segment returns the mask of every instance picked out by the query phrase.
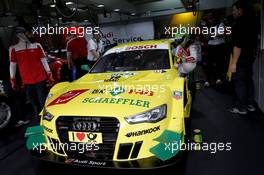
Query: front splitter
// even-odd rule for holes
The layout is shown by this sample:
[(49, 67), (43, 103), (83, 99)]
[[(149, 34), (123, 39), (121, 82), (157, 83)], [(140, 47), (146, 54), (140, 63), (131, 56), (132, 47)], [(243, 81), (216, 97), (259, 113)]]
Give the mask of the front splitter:
[(45, 151), (40, 154), (32, 151), (30, 151), (31, 155), (41, 160), (57, 163), (70, 165), (88, 167), (100, 168), (119, 169), (151, 169), (162, 168), (166, 167), (171, 166), (177, 163), (181, 160), (183, 153), (183, 152), (178, 153), (177, 155), (170, 159), (166, 161), (163, 161), (155, 157), (146, 158), (142, 159), (126, 161), (115, 161), (103, 160), (99, 160), (88, 158), (68, 157), (60, 156), (49, 151)]

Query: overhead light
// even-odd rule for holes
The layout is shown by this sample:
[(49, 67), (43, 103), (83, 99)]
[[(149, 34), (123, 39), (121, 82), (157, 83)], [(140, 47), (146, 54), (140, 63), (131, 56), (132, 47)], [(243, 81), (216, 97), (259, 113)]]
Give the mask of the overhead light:
[(8, 29), (9, 28), (15, 27), (12, 25), (8, 25)]
[(49, 6), (53, 8), (55, 7), (55, 4), (53, 4), (51, 5)]
[(132, 16), (135, 16), (137, 14), (135, 13), (131, 13)]
[(11, 12), (10, 12), (3, 13), (7, 16), (12, 16), (14, 14)]
[(57, 18), (60, 20), (63, 18), (61, 17)]
[(115, 12), (119, 12), (121, 10), (119, 9), (114, 9)]
[(88, 22), (88, 20), (84, 20), (84, 22)]
[(98, 8), (101, 8), (105, 6), (102, 4), (97, 5)]
[(67, 5), (75, 4), (73, 2), (66, 2), (66, 6)]
[(39, 15), (38, 18), (42, 18), (43, 17)]

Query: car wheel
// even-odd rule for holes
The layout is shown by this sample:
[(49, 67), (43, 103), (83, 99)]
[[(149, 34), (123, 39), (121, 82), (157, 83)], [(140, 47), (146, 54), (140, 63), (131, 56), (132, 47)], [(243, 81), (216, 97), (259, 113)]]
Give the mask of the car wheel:
[(2, 129), (6, 127), (10, 122), (11, 119), (12, 113), (11, 107), (7, 101), (8, 100), (2, 99), (0, 101), (0, 129)]

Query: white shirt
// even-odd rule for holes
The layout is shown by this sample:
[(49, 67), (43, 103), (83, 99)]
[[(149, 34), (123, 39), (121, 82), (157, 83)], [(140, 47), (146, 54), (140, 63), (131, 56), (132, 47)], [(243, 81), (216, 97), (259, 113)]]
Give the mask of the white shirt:
[(94, 50), (98, 53), (101, 54), (103, 51), (103, 43), (101, 39), (99, 42), (97, 42), (93, 39), (89, 39), (88, 44), (88, 55), (87, 59), (90, 61), (96, 61), (96, 59), (93, 54), (92, 51), (93, 50)]

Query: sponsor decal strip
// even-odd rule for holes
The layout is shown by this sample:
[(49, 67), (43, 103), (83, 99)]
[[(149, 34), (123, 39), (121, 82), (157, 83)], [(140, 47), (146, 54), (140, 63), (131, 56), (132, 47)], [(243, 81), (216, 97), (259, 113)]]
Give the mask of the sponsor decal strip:
[(106, 162), (102, 162), (89, 160), (85, 160), (73, 159), (68, 159), (64, 162), (69, 164), (73, 163), (78, 164), (82, 164), (94, 166), (105, 166), (106, 164)]
[(43, 126), (44, 130), (50, 133), (53, 133), (53, 130), (45, 126)]
[(133, 137), (140, 136), (153, 133), (159, 131), (160, 130), (160, 126), (158, 126), (156, 127), (144, 130), (132, 132), (127, 133), (126, 136), (127, 137)]
[(65, 104), (67, 103), (81, 94), (89, 90), (90, 89), (84, 89), (82, 90), (75, 90), (69, 91), (63, 94), (54, 100), (50, 103), (49, 104), (48, 106), (56, 105), (61, 104)]
[[(147, 96), (153, 96), (154, 94), (154, 92), (149, 90), (137, 89), (129, 89), (127, 93), (130, 94), (142, 95)], [(125, 89), (121, 87), (118, 87), (108, 92), (113, 96), (115, 96), (125, 93), (126, 91)], [(93, 89), (90, 94), (103, 94), (107, 92), (106, 89)]]
[(149, 108), (150, 104), (150, 102), (148, 101), (138, 100), (134, 99), (118, 98), (86, 98), (81, 102), (84, 103), (98, 103), (115, 104), (125, 104), (133, 106), (138, 106), (142, 107)]
[(152, 96), (155, 94), (153, 93), (155, 92), (146, 90), (138, 89), (131, 89), (127, 92), (130, 94), (136, 94), (148, 96)]
[(118, 80), (122, 77), (120, 76), (112, 76), (108, 79), (105, 79), (104, 82), (115, 82), (120, 81)]
[(126, 46), (119, 48), (115, 48), (111, 49), (104, 54), (105, 55), (107, 55), (113, 53), (117, 53), (126, 51), (141, 50), (147, 50), (162, 49), (169, 49), (168, 45), (166, 44), (147, 44), (145, 45), (140, 45), (130, 46)]

